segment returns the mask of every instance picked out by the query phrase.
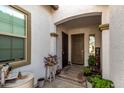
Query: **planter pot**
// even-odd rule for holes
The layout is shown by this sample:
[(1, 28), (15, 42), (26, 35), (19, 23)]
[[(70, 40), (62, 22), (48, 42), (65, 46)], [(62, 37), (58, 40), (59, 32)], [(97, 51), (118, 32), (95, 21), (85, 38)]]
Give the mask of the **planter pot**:
[(87, 88), (92, 88), (92, 84), (91, 83), (87, 81)]
[(39, 80), (38, 78), (38, 87), (41, 88), (44, 86), (45, 80), (44, 78), (40, 78)]

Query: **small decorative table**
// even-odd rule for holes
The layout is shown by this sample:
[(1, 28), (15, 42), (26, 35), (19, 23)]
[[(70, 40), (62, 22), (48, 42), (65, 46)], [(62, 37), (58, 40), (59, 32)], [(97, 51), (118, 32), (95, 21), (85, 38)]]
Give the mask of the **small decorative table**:
[[(52, 64), (54, 65), (46, 65), (46, 79), (50, 81), (51, 83), (52, 80), (52, 76), (54, 81), (55, 79), (56, 70), (57, 66), (56, 68), (57, 64)], [(48, 77), (49, 75), (49, 79)]]

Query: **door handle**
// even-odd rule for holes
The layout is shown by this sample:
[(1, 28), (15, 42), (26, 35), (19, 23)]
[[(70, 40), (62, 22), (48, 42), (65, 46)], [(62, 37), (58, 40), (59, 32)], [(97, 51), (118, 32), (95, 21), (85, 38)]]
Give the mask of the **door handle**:
[(81, 50), (82, 53), (85, 51)]

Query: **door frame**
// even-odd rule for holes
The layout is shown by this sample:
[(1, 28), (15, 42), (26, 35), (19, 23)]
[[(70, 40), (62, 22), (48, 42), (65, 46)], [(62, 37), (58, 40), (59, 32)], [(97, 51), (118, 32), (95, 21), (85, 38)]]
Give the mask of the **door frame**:
[[(83, 33), (74, 33), (76, 34), (71, 34), (71, 64), (72, 62), (72, 35), (78, 35), (82, 34), (83, 36), (83, 43), (84, 41), (83, 48), (84, 52), (83, 53), (83, 64), (76, 64), (79, 65), (85, 65), (85, 34)], [(74, 62), (73, 64), (75, 64)]]

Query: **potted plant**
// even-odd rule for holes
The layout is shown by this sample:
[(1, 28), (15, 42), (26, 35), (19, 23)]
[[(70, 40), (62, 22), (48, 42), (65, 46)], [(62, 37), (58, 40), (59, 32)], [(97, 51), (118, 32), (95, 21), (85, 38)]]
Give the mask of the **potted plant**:
[(92, 67), (96, 65), (96, 59), (94, 55), (90, 55), (88, 61), (89, 66)]
[(91, 68), (92, 70), (92, 74), (100, 74), (101, 72), (98, 66), (97, 67), (96, 58), (94, 55), (90, 55), (88, 60), (88, 64)]
[(83, 75), (86, 76), (90, 76), (92, 73), (91, 68), (87, 66), (88, 67), (84, 67), (82, 73), (83, 71)]
[(38, 81), (37, 87), (40, 88), (42, 88), (44, 86), (45, 80), (44, 78), (39, 78)]

